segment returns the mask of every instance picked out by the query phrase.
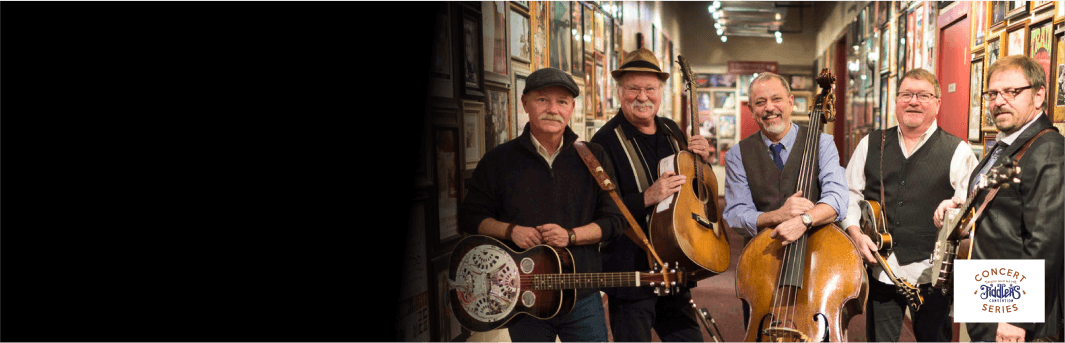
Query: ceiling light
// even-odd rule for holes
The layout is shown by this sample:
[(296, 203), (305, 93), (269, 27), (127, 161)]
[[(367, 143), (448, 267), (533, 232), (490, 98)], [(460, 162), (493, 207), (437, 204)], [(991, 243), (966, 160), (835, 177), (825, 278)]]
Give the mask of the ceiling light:
[(723, 42), (727, 42), (727, 36), (721, 36), (721, 41)]

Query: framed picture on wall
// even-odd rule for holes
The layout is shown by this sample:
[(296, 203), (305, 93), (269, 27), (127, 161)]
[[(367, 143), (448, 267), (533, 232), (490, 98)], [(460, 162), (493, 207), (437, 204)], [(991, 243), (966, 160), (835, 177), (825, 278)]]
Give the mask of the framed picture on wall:
[(983, 107), (984, 101), (982, 97), (983, 87), (982, 77), (984, 68), (983, 59), (979, 59), (971, 62), (970, 99), (970, 105), (968, 131), (968, 140), (975, 142), (979, 142), (981, 138), (981, 117), (983, 113)]
[(458, 128), (445, 125), (440, 126), (434, 125), (433, 130), (434, 148), (433, 153), (435, 157), (436, 197), (433, 198), (437, 204), (431, 204), (430, 209), (436, 209), (437, 229), (428, 233), (429, 250), (433, 252), (444, 251), (449, 242), (456, 241), (461, 237), (458, 229), (457, 210), (461, 200), (462, 181), (461, 172)]
[(972, 18), (970, 22), (972, 23), (972, 29), (971, 50), (976, 50), (983, 47), (985, 40), (987, 18), (987, 6), (985, 1), (973, 1), (970, 8), (972, 14)]
[(1055, 4), (1054, 18), (1053, 22), (1056, 24), (1060, 23), (1065, 22), (1065, 4)]
[[(812, 106), (813, 97), (813, 93), (808, 91), (797, 91), (792, 93), (794, 97), (793, 110), (793, 114), (806, 115), (810, 110), (810, 106)], [(791, 119), (795, 119), (794, 117)]]
[(521, 95), (525, 87), (527, 78), (529, 74), (527, 73), (520, 73), (516, 71), (515, 75), (514, 90), (515, 94), (513, 99), (514, 107), (515, 108), (513, 121), (514, 125), (512, 133), (514, 138), (521, 135), (526, 125), (529, 121), (529, 116), (521, 102)]
[(1032, 1), (1030, 7), (1031, 5), (1030, 13), (1035, 13), (1055, 7), (1054, 6), (1055, 1)]
[(908, 48), (907, 47), (908, 42), (905, 38), (907, 35), (907, 20), (908, 16), (903, 13), (900, 13), (896, 25), (897, 31), (897, 41), (898, 43), (896, 49), (896, 68), (895, 72), (898, 74), (904, 74), (906, 70), (906, 62)]
[(549, 2), (550, 14), (550, 66), (570, 73), (572, 64), (570, 60), (572, 56), (571, 49), (572, 45), (571, 41), (572, 37), (571, 22), (572, 18), (571, 7), (572, 2), (557, 1)]
[(465, 162), (465, 169), (470, 170), (474, 169), (485, 151), (484, 147), (485, 137), (485, 107), (484, 103), (473, 101), (463, 100), (463, 137), (462, 146), (464, 150)]
[(1007, 1), (1007, 7), (1005, 17), (1006, 15), (1006, 20), (1012, 20), (1017, 18), (1021, 18), (1027, 16), (1029, 12), (1028, 1)]
[(484, 69), (482, 63), (483, 57), (481, 47), (481, 38), (482, 34), (481, 21), (479, 16), (474, 15), (473, 11), (463, 7), (461, 39), (463, 43), (463, 55), (462, 75), (465, 86), (465, 95), (477, 97), (482, 96), (483, 72)]
[(585, 72), (583, 60), (584, 48), (584, 21), (583, 12), (584, 6), (578, 2), (572, 2), (570, 7), (571, 21), (571, 46), (570, 50), (571, 54), (570, 63), (573, 76), (578, 77), (583, 76)]
[[(1047, 80), (1055, 80), (1051, 72), (1052, 63), (1051, 61), (1053, 49), (1053, 26), (1050, 20), (1045, 21), (1031, 26), (1029, 47), (1027, 55), (1038, 62), (1043, 68)], [(1051, 96), (1051, 89), (1048, 89), (1047, 96)]]
[[(994, 34), (989, 37), (986, 46), (986, 61), (985, 65), (989, 67), (1001, 56), (1002, 46), (1002, 34)], [(983, 79), (984, 86), (986, 86), (986, 76)]]
[(550, 51), (549, 42), (548, 43), (550, 32), (548, 32), (549, 22), (549, 14), (548, 1), (532, 1), (530, 4), (530, 11), (532, 46), (532, 70), (538, 70), (549, 66)]
[(495, 87), (488, 87), (488, 94), (487, 99), (488, 103), (485, 124), (486, 136), (485, 151), (489, 150), (513, 138), (512, 117), (510, 113), (510, 97), (507, 89)]
[(990, 23), (988, 29), (988, 33), (999, 29), (1005, 26), (1006, 22), (1005, 16), (1007, 9), (1007, 3), (1010, 1), (990, 1), (989, 7), (989, 11)]
[(483, 54), (485, 75), (490, 80), (505, 84), (509, 83), (509, 59), (507, 45), (507, 16), (509, 9), (507, 2), (499, 1), (486, 1), (481, 3), (482, 19), (484, 30), (482, 39), (484, 55)]
[(1006, 31), (1006, 48), (1003, 52), (1004, 56), (1019, 55), (1026, 55), (1029, 40), (1028, 38), (1029, 34), (1028, 19), (1015, 24), (1011, 24)]
[(531, 53), (531, 40), (530, 21), (528, 13), (520, 10), (515, 6), (511, 8), (510, 19), (510, 33), (509, 37), (510, 41), (510, 54), (512, 59), (526, 63), (531, 63), (532, 54)]
[(584, 41), (584, 54), (592, 54), (595, 50), (592, 37), (595, 33), (594, 10), (587, 4), (581, 2), (583, 8), (584, 28), (584, 35), (582, 38)]
[(1055, 41), (1057, 46), (1056, 67), (1056, 77), (1051, 81), (1047, 81), (1055, 88), (1054, 105), (1052, 120), (1055, 123), (1065, 122), (1065, 49), (1065, 31), (1059, 29), (1055, 34)]

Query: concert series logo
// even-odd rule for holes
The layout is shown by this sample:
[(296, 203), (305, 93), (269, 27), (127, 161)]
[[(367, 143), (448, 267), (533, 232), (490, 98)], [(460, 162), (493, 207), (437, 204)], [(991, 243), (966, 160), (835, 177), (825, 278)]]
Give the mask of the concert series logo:
[(954, 322), (1044, 322), (1044, 260), (955, 260), (954, 287)]

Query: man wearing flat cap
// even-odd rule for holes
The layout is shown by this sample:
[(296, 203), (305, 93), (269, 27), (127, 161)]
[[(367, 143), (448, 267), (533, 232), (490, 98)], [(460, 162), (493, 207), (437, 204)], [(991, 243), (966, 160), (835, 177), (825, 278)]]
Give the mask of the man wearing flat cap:
[[(684, 150), (698, 154), (708, 161), (712, 150), (707, 140), (699, 135), (692, 137), (690, 143), (677, 123), (668, 118), (656, 116), (662, 102), (663, 85), (670, 75), (662, 70), (661, 65), (652, 51), (642, 47), (626, 55), (620, 67), (611, 74), (617, 82), (617, 96), (621, 101), (621, 109), (592, 137), (591, 142), (602, 145), (613, 162), (617, 190), (624, 203), (647, 235), (651, 208), (674, 193), (678, 193), (687, 178), (668, 170), (659, 175), (658, 166), (660, 160)], [(650, 288), (617, 288), (603, 289), (608, 295), (611, 330), (615, 341), (651, 341), (651, 329), (655, 331), (662, 341), (703, 341), (698, 319), (690, 304), (691, 294), (687, 287), (682, 287), (679, 293), (657, 297)], [(628, 237), (619, 236), (611, 240), (603, 239), (604, 272), (630, 272), (650, 270), (646, 253)]]
[[(575, 108), (574, 101), (580, 92), (572, 77), (558, 69), (545, 67), (530, 74), (520, 100), (530, 119), (519, 137), (498, 146), (486, 153), (479, 162), (468, 184), (468, 193), (459, 209), (459, 226), (464, 232), (490, 236), (511, 244), (519, 252), (541, 244), (568, 249), (573, 257), (575, 273), (593, 273), (602, 271), (599, 242), (621, 236), (624, 231), (624, 219), (608, 193), (600, 188), (573, 145), (578, 137), (567, 125)], [(608, 341), (602, 300), (598, 289), (578, 289), (573, 309), (543, 320), (522, 314), (507, 323), (511, 341), (555, 342), (556, 334), (561, 341)], [(611, 161), (601, 146), (589, 142), (588, 147), (613, 180)]]

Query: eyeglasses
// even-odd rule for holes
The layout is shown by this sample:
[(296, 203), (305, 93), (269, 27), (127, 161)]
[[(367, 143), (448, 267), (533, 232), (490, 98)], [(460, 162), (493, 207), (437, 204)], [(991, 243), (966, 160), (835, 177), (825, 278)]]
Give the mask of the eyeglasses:
[(996, 99), (1001, 94), (1006, 101), (1012, 101), (1015, 97), (1025, 90), (1033, 87), (1030, 84), (1029, 86), (1011, 89), (1005, 89), (1001, 92), (997, 91), (989, 91), (982, 93), (982, 97), (987, 101), (992, 101)]
[(644, 88), (638, 87), (623, 87), (624, 93), (628, 96), (639, 96), (642, 92), (646, 92), (649, 96), (653, 95), (657, 95), (659, 88), (657, 87), (648, 87)]
[(933, 93), (917, 93), (905, 92), (901, 92), (897, 94), (897, 101), (904, 102), (908, 102), (912, 100), (915, 95), (921, 103), (927, 102), (936, 97)]

